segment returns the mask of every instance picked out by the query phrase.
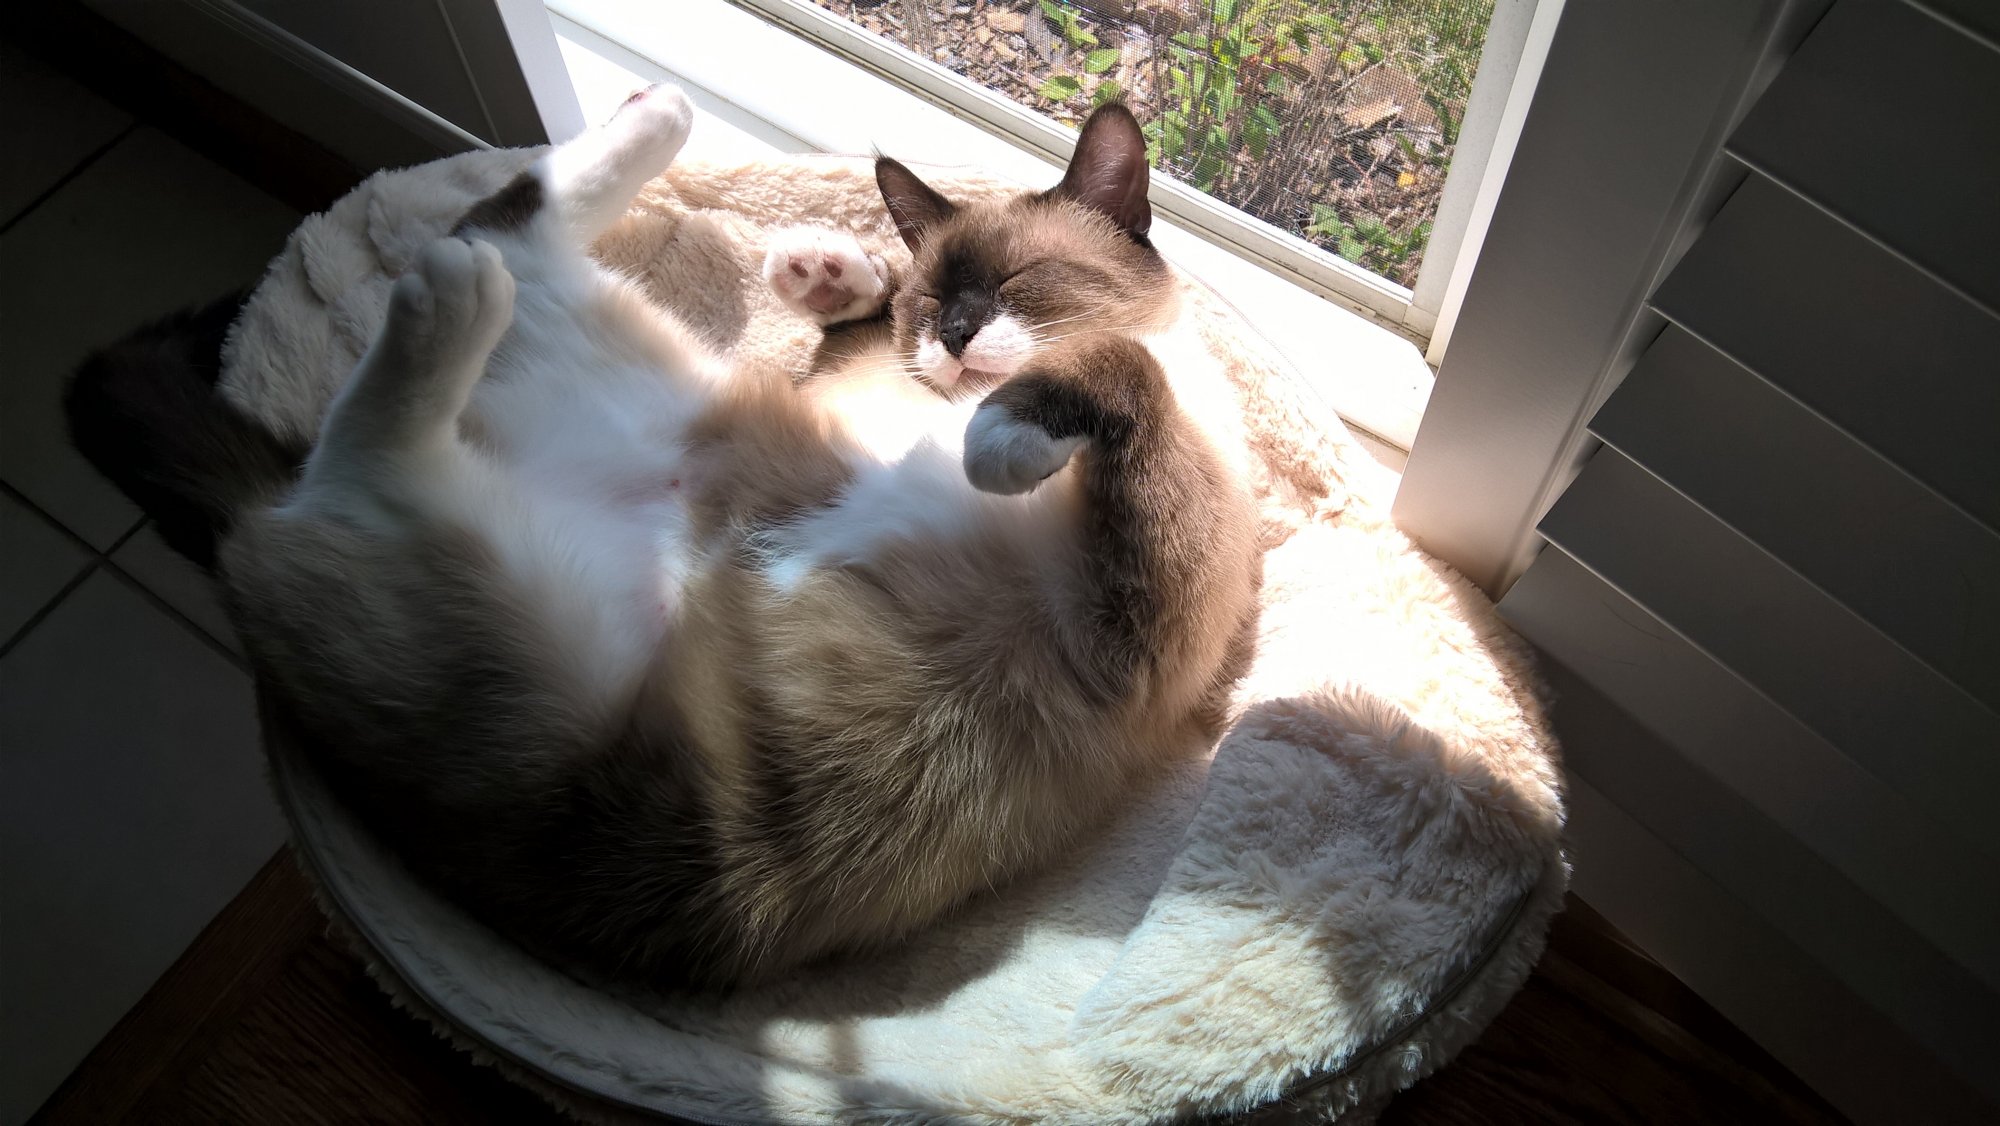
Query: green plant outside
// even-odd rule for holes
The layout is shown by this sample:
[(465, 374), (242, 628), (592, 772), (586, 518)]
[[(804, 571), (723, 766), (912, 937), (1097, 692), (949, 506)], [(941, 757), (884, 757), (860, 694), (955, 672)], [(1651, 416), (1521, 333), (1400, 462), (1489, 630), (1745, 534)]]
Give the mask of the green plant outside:
[[(1493, 9), (1490, 0), (1207, 0), (1193, 4), (1195, 22), (1170, 33), (1148, 53), (1152, 84), (1147, 132), (1153, 162), (1202, 190), (1311, 240), (1350, 261), (1407, 285), (1412, 284), (1431, 231), (1436, 198), (1448, 165)], [(1083, 65), (1051, 75), (1036, 92), (1053, 103), (1083, 98), (1099, 105), (1124, 93), (1114, 79), (1086, 83), (1083, 74), (1103, 74), (1118, 62), (1118, 50), (1102, 46), (1086, 12), (1066, 0), (1037, 0), (1042, 14)], [(1404, 108), (1385, 121), (1358, 120), (1356, 102), (1377, 70), (1414, 79), (1429, 115)]]

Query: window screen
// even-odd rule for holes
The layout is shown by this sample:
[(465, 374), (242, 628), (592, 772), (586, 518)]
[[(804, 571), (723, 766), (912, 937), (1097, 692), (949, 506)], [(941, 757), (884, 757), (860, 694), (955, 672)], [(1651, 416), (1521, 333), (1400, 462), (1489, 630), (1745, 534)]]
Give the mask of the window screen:
[(1404, 286), (1413, 286), (1424, 253), (1492, 11), (1490, 0), (817, 0), (819, 6), (1055, 120), (1075, 124), (1096, 104), (1122, 98), (1146, 124), (1154, 164), (1198, 189)]

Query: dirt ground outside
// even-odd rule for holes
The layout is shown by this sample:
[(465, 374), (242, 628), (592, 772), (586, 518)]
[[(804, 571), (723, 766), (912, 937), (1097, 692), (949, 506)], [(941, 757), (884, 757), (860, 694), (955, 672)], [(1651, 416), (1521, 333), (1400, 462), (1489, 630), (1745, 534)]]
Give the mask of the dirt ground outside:
[(1222, 200), (1404, 286), (1413, 285), (1424, 254), (1493, 6), (1493, 0), (813, 0), (822, 7), (1060, 122), (1075, 125), (1096, 104), (1122, 98), (1146, 124), (1154, 166)]

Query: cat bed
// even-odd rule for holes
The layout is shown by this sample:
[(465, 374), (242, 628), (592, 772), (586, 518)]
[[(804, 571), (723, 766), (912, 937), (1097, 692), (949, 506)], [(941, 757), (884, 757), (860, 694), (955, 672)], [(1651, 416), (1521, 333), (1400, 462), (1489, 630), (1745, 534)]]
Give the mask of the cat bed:
[[(593, 985), (532, 958), (421, 885), (342, 808), (267, 708), (267, 737), (278, 795), (326, 909), (392, 996), (463, 1047), (585, 1120), (687, 1119), (708, 1122), (1134, 1122), (1194, 1118), (1359, 1120), (1469, 1044), (1527, 977), (1566, 884), (1560, 774), (1526, 651), (1473, 586), (1411, 546), (1359, 479), (1368, 461), (1336, 418), (1215, 294), (1188, 282), (1186, 309), (1233, 380), (1249, 425), (1267, 558), (1260, 649), (1217, 748), (1130, 795), (1124, 813), (1066, 862), (978, 898), (904, 947), (807, 968), (728, 997), (667, 995)], [(473, 202), (503, 185), (533, 154), (500, 150), (376, 176), (297, 231), (240, 315), (225, 351), (222, 392), (285, 443), (302, 447), (382, 320), (391, 279)], [(801, 221), (848, 228), (885, 255), (903, 255), (863, 159), (803, 157), (726, 167), (682, 164), (656, 181), (594, 251), (718, 344), (804, 369), (819, 330), (784, 311), (759, 281), (767, 229)], [(1015, 190), (984, 175), (929, 168), (925, 178), (961, 199)]]

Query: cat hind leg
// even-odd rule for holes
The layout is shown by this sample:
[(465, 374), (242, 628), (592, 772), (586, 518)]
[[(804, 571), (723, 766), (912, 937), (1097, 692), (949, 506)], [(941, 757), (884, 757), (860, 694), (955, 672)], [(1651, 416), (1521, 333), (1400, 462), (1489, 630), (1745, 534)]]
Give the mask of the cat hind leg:
[(693, 108), (679, 88), (661, 83), (633, 95), (607, 123), (550, 149), (499, 191), (473, 205), (452, 228), (452, 236), (489, 240), (504, 251), (509, 267), (519, 279), (529, 282), (571, 276), (570, 266), (582, 260), (581, 252), (623, 215), (644, 185), (668, 166), (684, 144), (692, 124)]
[(672, 85), (658, 84), (632, 95), (608, 122), (554, 148), (537, 162), (536, 169), (555, 206), (579, 244), (585, 246), (621, 217), (644, 185), (667, 168), (684, 145), (693, 124), (693, 107), (683, 92)]
[(447, 447), (455, 439), (456, 423), (493, 349), (511, 323), (515, 285), (496, 248), (483, 242), (444, 237), (427, 246), (393, 288), (384, 325), (331, 409), (307, 469), (307, 480), (347, 470), (372, 473), (382, 462)]
[(764, 282), (787, 308), (823, 326), (872, 317), (881, 310), (889, 291), (889, 273), (883, 256), (868, 253), (853, 234), (822, 227), (794, 226), (772, 231), (763, 270)]

